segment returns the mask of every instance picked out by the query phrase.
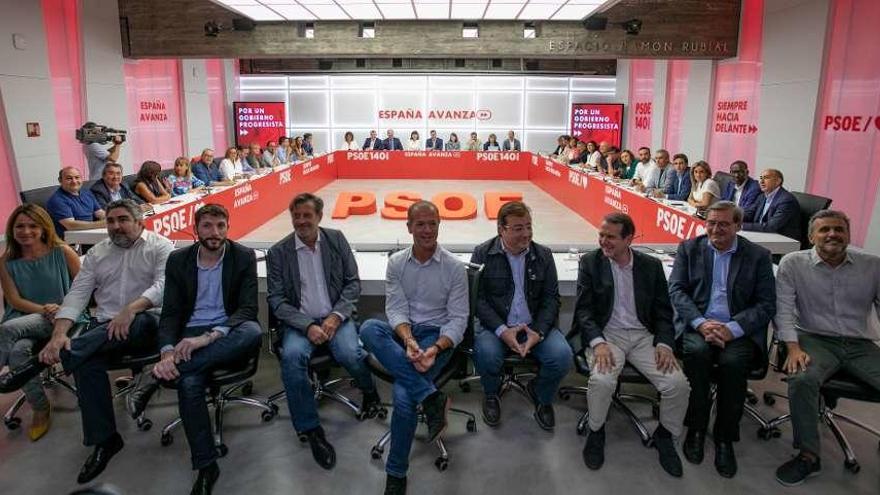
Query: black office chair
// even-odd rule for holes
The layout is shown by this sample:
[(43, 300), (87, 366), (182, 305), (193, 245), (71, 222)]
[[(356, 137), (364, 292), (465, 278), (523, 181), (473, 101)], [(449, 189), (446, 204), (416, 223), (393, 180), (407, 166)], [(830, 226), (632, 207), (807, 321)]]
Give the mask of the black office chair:
[(799, 204), (800, 212), (800, 216), (799, 220), (801, 227), (800, 232), (801, 232), (799, 240), (801, 245), (801, 249), (810, 249), (811, 245), (809, 241), (809, 221), (813, 214), (821, 210), (829, 208), (832, 203), (832, 199), (802, 192), (791, 191)]
[[(469, 316), (462, 343), (453, 350), (453, 354), (447, 363), (435, 379), (434, 383), (437, 389), (441, 389), (451, 380), (458, 376), (466, 365), (468, 357), (467, 348), (473, 344), (475, 298), (471, 295)], [(391, 374), (379, 361), (374, 355), (370, 354), (367, 362), (374, 374), (383, 381), (393, 384), (394, 378)], [(439, 450), (439, 454), (435, 461), (435, 467), (442, 472), (448, 468), (449, 454), (442, 437), (438, 437), (434, 442)], [(386, 446), (390, 441), (391, 431), (389, 428), (371, 448), (371, 458), (377, 460), (382, 457)], [(482, 265), (467, 263), (467, 270), (471, 294), (479, 282), (479, 276), (482, 271)], [(476, 432), (476, 419), (474, 415), (467, 411), (453, 407), (448, 410), (448, 413), (467, 417), (466, 428), (468, 432)], [(420, 410), (418, 414), (418, 423), (425, 423), (425, 417)]]
[(720, 190), (723, 192), (729, 183), (733, 182), (733, 176), (727, 172), (719, 170), (714, 173), (713, 178), (718, 185)]
[[(316, 347), (309, 361), (308, 372), (315, 400), (318, 403), (325, 398), (335, 401), (351, 409), (359, 421), (366, 419), (369, 412), (362, 411), (361, 405), (339, 392), (338, 389), (345, 386), (353, 386), (353, 380), (349, 377), (330, 378), (331, 369), (340, 367), (330, 351), (327, 344)], [(281, 361), (283, 336), (281, 334), (279, 322), (270, 311), (269, 320), (270, 331), (269, 348), (271, 353)], [(286, 391), (283, 389), (269, 396), (268, 402), (273, 411), (272, 416), (278, 413), (279, 407), (276, 402), (286, 400)], [(387, 416), (387, 409), (381, 407), (375, 415), (384, 420)], [(297, 432), (298, 439), (305, 443), (308, 439), (304, 433)], [(271, 413), (264, 413), (265, 417)]]
[[(627, 417), (639, 436), (644, 446), (649, 447), (653, 445), (652, 433), (646, 427), (642, 421), (624, 401), (638, 401), (647, 403), (651, 406), (653, 419), (659, 418), (659, 402), (657, 398), (639, 394), (622, 392), (622, 384), (651, 384), (636, 368), (627, 363), (624, 367), (619, 376), (616, 390), (612, 396), (612, 404)], [(579, 330), (573, 329), (566, 337), (573, 349), (579, 349), (574, 354), (575, 369), (578, 374), (588, 379), (590, 374), (590, 369), (586, 354), (586, 348), (581, 345)], [(589, 388), (585, 386), (566, 386), (559, 389), (558, 394), (562, 400), (569, 400), (571, 395), (582, 395), (585, 399)], [(578, 435), (585, 435), (588, 427), (589, 410), (585, 410), (578, 421), (576, 429)]]
[[(158, 352), (148, 354), (136, 353), (130, 353), (112, 358), (108, 366), (108, 371), (114, 371), (127, 370), (131, 372), (130, 376), (118, 377), (114, 382), (117, 388), (113, 398), (124, 397), (126, 409), (129, 413), (134, 409), (130, 399), (130, 394), (139, 388), (145, 373), (149, 372), (144, 370), (149, 366), (155, 364), (159, 361), (161, 356)], [(136, 423), (139, 430), (143, 431), (147, 431), (151, 429), (153, 425), (152, 421), (146, 417), (146, 408), (136, 419)]]
[[(848, 399), (863, 402), (880, 403), (880, 393), (858, 378), (842, 370), (836, 373), (820, 387), (819, 417), (826, 424), (833, 434), (845, 456), (844, 467), (853, 473), (860, 472), (860, 465), (848, 440), (837, 421), (842, 421), (880, 438), (880, 430), (848, 416), (835, 412), (839, 399)], [(791, 421), (791, 414), (787, 413), (762, 423), (758, 431), (759, 438), (766, 440), (781, 437), (779, 426)], [(787, 349), (784, 343), (776, 342), (776, 361), (773, 368), (780, 373), (784, 373), (782, 367), (787, 356)], [(777, 398), (789, 400), (785, 394), (767, 391), (763, 395), (763, 400), (766, 405), (771, 406), (775, 404)]]
[[(56, 387), (66, 390), (76, 397), (77, 393), (75, 386), (64, 378), (65, 373), (57, 367), (52, 367), (43, 371), (41, 384), (44, 389), (52, 389)], [(22, 419), (16, 415), (26, 400), (26, 395), (21, 391), (13, 403), (7, 410), (3, 417), (3, 421), (6, 428), (10, 431), (17, 430), (21, 425)], [(47, 340), (43, 345), (48, 342)]]
[[(253, 385), (251, 378), (257, 373), (260, 353), (259, 346), (251, 354), (245, 357), (240, 362), (212, 370), (207, 387), (208, 391), (207, 402), (214, 407), (214, 443), (219, 457), (225, 456), (228, 452), (228, 448), (223, 441), (223, 414), (229, 405), (238, 404), (254, 407), (262, 410), (261, 419), (266, 422), (270, 421), (275, 415), (275, 411), (267, 401), (252, 397)], [(160, 442), (162, 446), (170, 446), (173, 442), (173, 432), (182, 422), (182, 418), (178, 417), (163, 427)], [(176, 382), (162, 383), (167, 388), (176, 389)]]
[(49, 199), (56, 191), (60, 187), (57, 185), (43, 187), (22, 191), (19, 193), (22, 203), (30, 203), (38, 205), (45, 209)]

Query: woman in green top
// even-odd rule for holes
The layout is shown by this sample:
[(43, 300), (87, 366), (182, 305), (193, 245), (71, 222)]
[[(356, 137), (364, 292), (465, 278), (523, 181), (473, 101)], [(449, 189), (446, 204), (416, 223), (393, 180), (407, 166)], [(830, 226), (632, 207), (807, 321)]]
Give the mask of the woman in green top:
[(632, 179), (635, 173), (638, 162), (634, 157), (633, 153), (630, 150), (626, 149), (621, 152), (619, 159), (624, 166), (620, 175), (620, 178), (625, 179)]
[[(0, 260), (0, 280), (6, 304), (5, 312), (0, 327), (0, 370), (6, 366), (13, 368), (25, 363), (35, 352), (35, 346), (44, 344), (51, 336), (55, 316), (81, 265), (76, 253), (57, 236), (49, 215), (41, 206), (25, 203), (14, 210), (8, 219), (5, 233), (7, 242), (6, 250)], [(32, 441), (36, 441), (48, 431), (50, 420), (50, 405), (41, 385), (41, 377), (36, 377), (22, 387), (33, 412), (32, 423), (28, 433)]]

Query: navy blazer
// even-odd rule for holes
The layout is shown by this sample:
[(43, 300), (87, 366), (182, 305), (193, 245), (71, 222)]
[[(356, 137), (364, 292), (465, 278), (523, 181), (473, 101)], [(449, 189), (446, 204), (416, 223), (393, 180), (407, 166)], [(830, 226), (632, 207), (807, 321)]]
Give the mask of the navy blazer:
[[(749, 241), (741, 236), (737, 236), (738, 247), (730, 262), (727, 284), (728, 306), (732, 319), (742, 327), (745, 337), (752, 339), (766, 356), (768, 350), (767, 335), (769, 325), (776, 312), (776, 292), (770, 252), (765, 248)], [(696, 331), (691, 325), (692, 321), (705, 315), (710, 301), (713, 278), (714, 253), (705, 234), (680, 243), (669, 280), (670, 298), (675, 311), (674, 325), (678, 335)]]
[(368, 149), (376, 150), (380, 150), (384, 149), (384, 144), (383, 140), (377, 137), (373, 146), (370, 148), (370, 138), (365, 139), (364, 143), (362, 147), (363, 150), (370, 150)]
[[(759, 186), (758, 181), (750, 177), (747, 177), (740, 200), (739, 206), (744, 210), (748, 210), (754, 203), (762, 193)], [(723, 191), (721, 200), (734, 201), (735, 195), (735, 182), (731, 180), (727, 182)]]
[(679, 186), (678, 173), (676, 172), (667, 176), (666, 180), (667, 182), (664, 192), (669, 200), (683, 201), (687, 201), (692, 188), (690, 173), (686, 170)]
[(383, 149), (388, 150), (404, 150), (401, 141), (396, 137), (392, 138), (383, 140)]
[[(592, 340), (603, 336), (603, 332), (611, 316), (613, 306), (621, 303), (615, 300), (614, 280), (609, 259), (603, 254), (600, 248), (584, 254), (579, 262), (576, 299), (573, 322), (573, 327), (580, 332), (583, 347), (587, 348)], [(654, 346), (661, 343), (675, 349), (672, 306), (670, 302), (666, 277), (661, 261), (653, 256), (633, 250), (633, 287), (636, 313), (639, 321), (654, 337)]]
[[(103, 179), (99, 179), (91, 186), (90, 190), (101, 208), (104, 209), (108, 203), (112, 201), (110, 192)], [(132, 191), (124, 181), (120, 185), (120, 195), (122, 199), (130, 199), (139, 204), (143, 204), (144, 200)]]
[(432, 145), (432, 139), (428, 138), (425, 142), (425, 150), (444, 150), (443, 142), (444, 143), (443, 139), (439, 138), (433, 139), (434, 143)]
[(781, 186), (772, 201), (766, 215), (761, 222), (761, 217), (766, 201), (766, 194), (760, 194), (752, 205), (745, 210), (743, 230), (750, 231), (771, 232), (795, 239), (800, 239), (800, 206), (795, 197), (788, 191)]

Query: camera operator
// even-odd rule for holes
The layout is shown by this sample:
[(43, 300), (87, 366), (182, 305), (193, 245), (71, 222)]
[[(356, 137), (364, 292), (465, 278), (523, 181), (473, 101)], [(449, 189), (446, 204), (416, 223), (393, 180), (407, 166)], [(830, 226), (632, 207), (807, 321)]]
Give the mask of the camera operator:
[[(124, 140), (123, 136), (113, 136), (112, 144), (108, 149), (107, 144), (96, 142), (83, 145), (84, 149), (84, 153), (87, 159), (89, 171), (89, 180), (100, 177), (107, 161), (118, 162), (121, 149), (121, 145)], [(93, 122), (86, 122), (82, 127), (96, 127), (97, 125)]]

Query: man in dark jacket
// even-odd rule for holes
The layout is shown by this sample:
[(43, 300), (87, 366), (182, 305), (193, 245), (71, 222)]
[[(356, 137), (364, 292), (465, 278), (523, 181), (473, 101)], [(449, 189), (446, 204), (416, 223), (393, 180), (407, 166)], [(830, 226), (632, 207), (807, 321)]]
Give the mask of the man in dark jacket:
[(717, 377), (717, 404), (713, 435), (715, 443), (715, 468), (724, 477), (733, 477), (738, 469), (732, 443), (739, 440), (739, 423), (742, 416), (749, 372), (767, 358), (767, 335), (769, 323), (775, 314), (776, 289), (769, 250), (736, 235), (742, 224), (742, 210), (730, 201), (719, 201), (708, 208), (706, 223), (707, 234), (679, 244), (669, 284), (670, 298), (675, 310), (674, 321), (677, 333), (682, 336), (684, 370), (692, 388), (685, 423), (688, 429), (683, 449), (686, 460), (696, 464), (702, 463), (705, 438), (712, 402), (712, 376)]
[(219, 474), (211, 422), (206, 402), (206, 386), (212, 371), (221, 366), (239, 362), (259, 351), (261, 332), (258, 320), (256, 257), (252, 250), (227, 239), (228, 213), (222, 205), (207, 204), (195, 213), (195, 231), (199, 242), (189, 247), (176, 250), (169, 257), (166, 266), (165, 296), (159, 326), (160, 361), (152, 372), (159, 380), (176, 381), (179, 400), (179, 409), (190, 448), (193, 469), (199, 472), (191, 494), (210, 494)]
[(123, 180), (123, 173), (121, 164), (113, 162), (107, 162), (103, 169), (102, 178), (97, 181), (89, 188), (101, 208), (104, 209), (108, 203), (124, 199), (130, 199), (140, 206), (143, 211), (152, 209), (149, 205), (144, 202), (142, 198), (133, 192)]
[(672, 476), (682, 477), (682, 465), (672, 438), (681, 434), (690, 389), (686, 378), (679, 367), (673, 351), (674, 343), (673, 311), (669, 299), (666, 277), (660, 259), (630, 248), (636, 230), (632, 219), (624, 213), (615, 212), (605, 216), (599, 230), (599, 248), (584, 255), (579, 262), (577, 298), (573, 324), (580, 332), (590, 367), (587, 398), (589, 406), (589, 433), (583, 452), (584, 463), (591, 469), (599, 469), (604, 462), (605, 420), (618, 384), (618, 377), (627, 361), (655, 386), (661, 396), (659, 423), (653, 435), (661, 466)]
[(784, 179), (782, 172), (775, 169), (766, 169), (760, 174), (758, 182), (762, 193), (757, 198), (752, 205), (744, 209), (744, 221), (742, 229), (746, 231), (773, 232), (794, 239), (799, 239), (801, 230), (800, 219), (800, 208), (796, 198), (787, 190), (783, 187)]
[(527, 389), (535, 404), (535, 418), (541, 428), (549, 431), (556, 425), (552, 403), (560, 382), (572, 366), (572, 351), (564, 337), (557, 327), (560, 304), (556, 267), (551, 251), (546, 247), (532, 241), (532, 224), (530, 208), (520, 201), (504, 204), (498, 212), (497, 229), (499, 235), (476, 247), (470, 262), (484, 265), (476, 297), (476, 311), (480, 324), (476, 332), (474, 347), (474, 362), (484, 390), (483, 419), (490, 427), (500, 425), (500, 390), (502, 369), (505, 355), (512, 352), (524, 357), (531, 354), (540, 364), (540, 371), (537, 377), (528, 384)]

